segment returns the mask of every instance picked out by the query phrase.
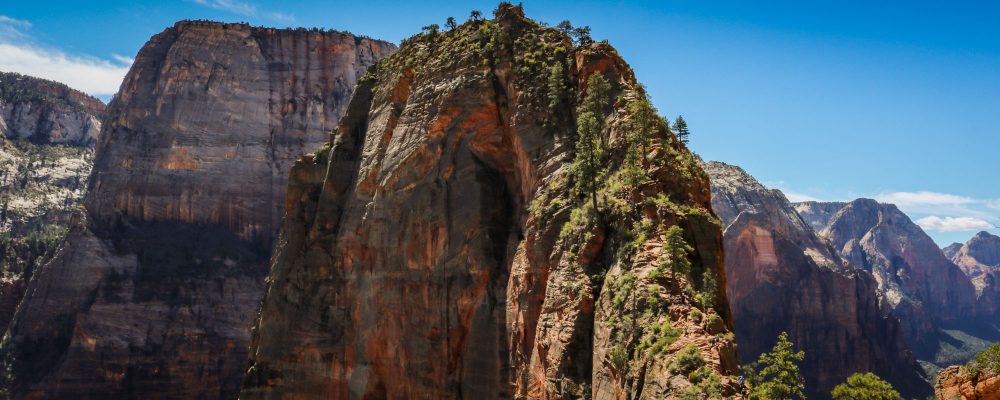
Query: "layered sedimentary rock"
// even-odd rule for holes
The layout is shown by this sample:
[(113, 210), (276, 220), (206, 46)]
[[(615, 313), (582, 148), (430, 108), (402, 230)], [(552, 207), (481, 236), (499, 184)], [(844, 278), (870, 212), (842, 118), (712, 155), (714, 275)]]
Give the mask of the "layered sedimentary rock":
[[(286, 216), (268, 280), (269, 284), (251, 348), (251, 365), (244, 381), (241, 398), (592, 398), (596, 399), (667, 398), (688, 391), (715, 390), (732, 395), (736, 356), (728, 331), (728, 307), (719, 285), (724, 284), (721, 231), (710, 209), (709, 181), (686, 148), (653, 117), (645, 163), (631, 171), (648, 178), (635, 185), (623, 184), (624, 157), (638, 121), (626, 105), (645, 98), (629, 67), (607, 43), (572, 45), (564, 34), (526, 19), (519, 7), (502, 4), (493, 20), (471, 21), (447, 32), (428, 31), (405, 41), (398, 52), (378, 64), (360, 84), (333, 140), (321, 151), (298, 161), (292, 171)], [(570, 191), (579, 175), (569, 169), (577, 156), (576, 109), (598, 75), (610, 82), (612, 104), (587, 113), (590, 123), (609, 127), (600, 134), (608, 148), (600, 160), (613, 167), (599, 178), (599, 196)], [(690, 262), (691, 272), (671, 275), (655, 268), (658, 262)], [(675, 241), (668, 259), (662, 234), (674, 225)], [(707, 306), (695, 306), (694, 290), (700, 291)], [(675, 363), (681, 353), (686, 354), (693, 365)]]
[(818, 237), (810, 225), (799, 215), (780, 191), (769, 190), (740, 168), (711, 161), (704, 167), (712, 182), (713, 208), (723, 222), (726, 259), (727, 293), (732, 310), (740, 358), (744, 360), (754, 360), (771, 349), (779, 332), (788, 332), (790, 339), (808, 355), (801, 365), (807, 388), (814, 397), (824, 397), (837, 385), (855, 372), (873, 372), (889, 381), (908, 398), (925, 397), (930, 394), (930, 387), (923, 380), (919, 367), (903, 341), (898, 321), (893, 317), (884, 315), (879, 308), (875, 281), (870, 274), (845, 263), (826, 241)]
[(987, 370), (976, 375), (970, 374), (962, 366), (951, 366), (941, 371), (935, 382), (935, 395), (937, 400), (987, 400), (1000, 399), (1000, 376)]
[(0, 332), (5, 332), (24, 292), (27, 281), (35, 269), (50, 259), (66, 234), (71, 220), (80, 215), (82, 198), (93, 162), (94, 144), (104, 110), (104, 103), (59, 83), (12, 73), (0, 73), (0, 269), (3, 273), (0, 283)]
[(0, 72), (0, 134), (12, 139), (27, 139), (37, 144), (56, 143), (70, 144), (82, 146), (93, 146), (101, 129), (101, 120), (105, 107), (101, 101), (60, 83), (14, 73)]
[(809, 221), (828, 221), (819, 234), (829, 240), (842, 257), (851, 264), (871, 272), (876, 279), (883, 309), (889, 311), (901, 321), (908, 345), (919, 354), (936, 346), (936, 333), (939, 322), (952, 322), (970, 318), (978, 314), (974, 288), (970, 280), (960, 269), (947, 259), (931, 238), (894, 205), (882, 204), (870, 199), (859, 199), (852, 202), (828, 204), (810, 202), (797, 204), (796, 209)]
[(987, 318), (1000, 312), (1000, 238), (983, 230), (964, 244), (955, 243), (943, 249), (946, 256), (967, 274), (975, 287), (980, 314)]
[(355, 84), (368, 67), (394, 49), (393, 45), (339, 32), (253, 28), (245, 25), (184, 21), (153, 37), (139, 53), (116, 98), (109, 106), (86, 199), (86, 224), (73, 229), (57, 257), (35, 274), (10, 331), (8, 343), (14, 356), (15, 395), (29, 398), (235, 398), (245, 364), (249, 330), (263, 294), (267, 262), (283, 208), (288, 168), (297, 157), (324, 142), (340, 117)]

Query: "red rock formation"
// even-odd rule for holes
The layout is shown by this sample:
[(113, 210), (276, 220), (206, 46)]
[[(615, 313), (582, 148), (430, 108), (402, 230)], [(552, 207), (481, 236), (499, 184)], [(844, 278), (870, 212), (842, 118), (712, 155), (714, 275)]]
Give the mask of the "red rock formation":
[(779, 332), (788, 332), (790, 339), (808, 355), (801, 365), (810, 397), (825, 397), (837, 385), (855, 372), (873, 372), (889, 381), (908, 398), (926, 397), (931, 392), (915, 360), (903, 341), (898, 321), (890, 316), (884, 316), (879, 308), (875, 281), (871, 274), (846, 264), (825, 240), (819, 238), (779, 191), (769, 190), (740, 168), (711, 161), (705, 167), (712, 181), (713, 208), (723, 221), (726, 258), (727, 293), (732, 309), (741, 359), (754, 360), (771, 349)]
[(251, 28), (247, 25), (200, 22), (181, 22), (153, 37), (141, 51), (108, 112), (86, 201), (87, 225), (74, 228), (58, 256), (34, 276), (9, 334), (15, 357), (16, 395), (27, 398), (235, 398), (246, 359), (249, 329), (263, 293), (267, 262), (283, 207), (287, 169), (298, 156), (322, 144), (341, 115), (355, 83), (369, 66), (395, 48), (389, 44), (337, 32)]
[(974, 376), (968, 373), (960, 366), (952, 366), (945, 369), (937, 376), (935, 384), (935, 394), (937, 400), (995, 400), (1000, 399), (1000, 376), (986, 371)]
[[(565, 35), (525, 18), (519, 7), (503, 4), (492, 21), (472, 21), (448, 32), (427, 32), (407, 40), (396, 54), (379, 63), (359, 86), (331, 144), (315, 155), (301, 159), (292, 170), (286, 217), (269, 278), (269, 285), (251, 348), (251, 365), (244, 382), (241, 398), (517, 398), (546, 399), (591, 397), (595, 399), (672, 398), (693, 386), (686, 372), (671, 372), (670, 363), (688, 345), (707, 362), (707, 375), (721, 380), (718, 389), (732, 396), (735, 350), (725, 336), (729, 322), (724, 293), (700, 279), (702, 272), (724, 284), (720, 228), (711, 213), (708, 181), (687, 150), (661, 127), (650, 149), (649, 183), (630, 189), (609, 178), (600, 201), (606, 224), (584, 216), (588, 197), (570, 195), (576, 107), (592, 74), (603, 74), (612, 85), (611, 98), (623, 99), (609, 109), (608, 165), (621, 165), (630, 117), (625, 114), (625, 101), (642, 95), (628, 66), (607, 43), (572, 47)], [(664, 252), (660, 234), (675, 224), (683, 227), (697, 281), (654, 274), (654, 265)], [(651, 325), (676, 327), (678, 340), (653, 351), (639, 342), (659, 339)], [(696, 312), (692, 296), (680, 288), (693, 286), (717, 297), (716, 305)], [(647, 240), (625, 238), (624, 232), (639, 225)], [(575, 207), (575, 222), (567, 223)]]

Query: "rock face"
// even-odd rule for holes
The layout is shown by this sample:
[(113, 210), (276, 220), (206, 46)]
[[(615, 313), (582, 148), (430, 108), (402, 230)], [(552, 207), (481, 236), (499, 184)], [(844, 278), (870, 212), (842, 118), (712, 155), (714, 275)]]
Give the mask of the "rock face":
[(954, 244), (944, 249), (945, 255), (968, 275), (975, 287), (980, 311), (985, 316), (994, 316), (1000, 313), (1000, 238), (982, 230), (965, 244)]
[[(644, 97), (629, 67), (608, 44), (571, 45), (566, 35), (525, 18), (520, 7), (502, 4), (493, 20), (471, 21), (447, 32), (426, 32), (405, 41), (398, 52), (378, 64), (360, 84), (330, 146), (297, 162), (291, 173), (286, 216), (268, 280), (269, 284), (251, 348), (251, 365), (244, 381), (241, 398), (592, 398), (596, 399), (665, 398), (710, 387), (732, 396), (736, 361), (734, 345), (724, 337), (730, 321), (723, 291), (709, 281), (724, 282), (720, 227), (711, 214), (709, 183), (692, 156), (660, 122), (650, 145), (645, 184), (624, 186), (615, 167), (600, 180), (599, 212), (592, 209), (590, 196), (572, 195), (576, 110), (595, 73), (608, 79), (615, 103), (598, 110), (610, 129), (601, 135), (608, 147), (602, 165), (623, 165), (631, 124), (637, 123), (625, 105)], [(690, 261), (693, 278), (652, 273), (665, 252), (661, 233), (673, 226), (683, 227), (683, 242), (692, 246), (683, 261)], [(705, 365), (697, 375), (674, 361), (685, 351)], [(718, 300), (699, 310), (692, 296), (693, 286)]]
[(393, 45), (337, 32), (252, 28), (247, 25), (184, 21), (153, 37), (139, 53), (116, 98), (109, 107), (86, 200), (86, 224), (73, 229), (57, 257), (34, 275), (10, 331), (16, 396), (27, 398), (235, 398), (245, 363), (250, 328), (262, 296), (270, 249), (278, 231), (289, 167), (296, 158), (324, 142), (340, 117), (357, 79), (376, 61), (394, 50)]
[(0, 270), (4, 274), (0, 281), (0, 333), (5, 331), (19, 303), (33, 271), (52, 257), (68, 231), (69, 222), (81, 214), (81, 202), (93, 161), (93, 147), (105, 106), (98, 100), (58, 83), (13, 73), (0, 73)]
[(12, 139), (23, 138), (37, 144), (60, 143), (84, 146), (92, 146), (96, 143), (105, 107), (101, 101), (60, 83), (14, 73), (0, 72), (0, 134)]
[(965, 371), (961, 366), (952, 366), (943, 370), (936, 379), (935, 386), (935, 395), (937, 400), (989, 400), (1000, 399), (1000, 376), (987, 371), (981, 373), (977, 376), (973, 376)]
[(811, 397), (825, 397), (837, 385), (855, 372), (873, 372), (892, 383), (907, 398), (927, 397), (931, 389), (923, 379), (919, 367), (903, 341), (898, 320), (879, 311), (875, 279), (867, 272), (846, 264), (826, 241), (818, 237), (811, 226), (795, 210), (780, 191), (769, 190), (740, 168), (712, 161), (704, 167), (712, 182), (713, 208), (723, 221), (726, 259), (727, 293), (732, 310), (740, 358), (750, 362), (769, 350), (780, 332), (788, 332), (791, 340), (808, 355), (801, 366)]
[(933, 342), (939, 322), (953, 322), (974, 317), (978, 312), (973, 285), (961, 270), (946, 258), (943, 253), (925, 233), (894, 205), (880, 203), (867, 199), (859, 199), (849, 203), (802, 203), (795, 206), (805, 219), (818, 224), (822, 221), (827, 221), (826, 225), (819, 231), (849, 263), (869, 271), (876, 277), (881, 304), (901, 321), (907, 343), (918, 354), (935, 346)]

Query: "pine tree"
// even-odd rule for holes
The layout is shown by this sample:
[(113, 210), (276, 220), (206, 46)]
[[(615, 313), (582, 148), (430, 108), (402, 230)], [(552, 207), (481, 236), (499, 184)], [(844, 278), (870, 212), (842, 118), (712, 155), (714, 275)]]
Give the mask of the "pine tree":
[(602, 161), (606, 147), (605, 128), (605, 110), (611, 103), (610, 94), (611, 86), (600, 73), (594, 73), (588, 80), (588, 87), (587, 94), (578, 112), (577, 126), (578, 134), (575, 158), (571, 166), (571, 172), (575, 178), (575, 188), (578, 195), (590, 195), (594, 209), (598, 210), (597, 198), (598, 180), (603, 174)]
[(762, 353), (757, 363), (763, 367), (754, 381), (760, 382), (755, 386), (751, 388), (750, 398), (764, 400), (787, 399), (804, 399), (804, 381), (797, 364), (803, 360), (805, 355), (802, 351), (795, 352), (793, 343), (788, 340), (787, 332), (783, 332), (778, 336), (778, 341), (770, 353)]
[(856, 373), (847, 378), (846, 382), (836, 386), (832, 392), (832, 396), (833, 400), (895, 400), (900, 399), (900, 394), (887, 382), (883, 380), (873, 373)]
[(558, 30), (567, 35), (570, 35), (574, 29), (570, 21), (566, 20), (561, 21), (556, 27)]
[(596, 193), (598, 179), (602, 173), (601, 160), (603, 156), (604, 150), (601, 140), (602, 125), (597, 117), (591, 111), (586, 111), (578, 117), (578, 136), (576, 146), (576, 156), (570, 170), (575, 178), (576, 194), (581, 195), (590, 194), (594, 210), (598, 209)]
[(689, 141), (689, 131), (686, 122), (682, 116), (678, 116), (674, 123), (673, 127), (673, 131), (677, 136), (681, 143), (687, 144)]
[(661, 266), (667, 267), (671, 272), (671, 280), (675, 279), (677, 273), (683, 276), (689, 275), (692, 265), (688, 255), (695, 250), (688, 244), (683, 235), (683, 229), (677, 225), (669, 227), (662, 237), (663, 248), (659, 262)]
[(560, 62), (555, 62), (550, 68), (547, 83), (547, 91), (549, 102), (548, 106), (550, 113), (555, 114), (558, 110), (559, 104), (565, 99), (567, 91), (565, 68), (564, 64)]
[(478, 10), (472, 10), (470, 13), (470, 18), (473, 22), (477, 22), (481, 19), (482, 15), (482, 13)]
[(446, 28), (450, 31), (456, 29), (457, 25), (456, 21), (454, 17), (448, 17), (445, 24)]

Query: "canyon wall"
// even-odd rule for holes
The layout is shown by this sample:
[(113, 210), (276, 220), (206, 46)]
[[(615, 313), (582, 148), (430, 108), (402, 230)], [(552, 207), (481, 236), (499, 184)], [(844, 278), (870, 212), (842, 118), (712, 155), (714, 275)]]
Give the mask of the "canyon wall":
[(829, 243), (817, 236), (812, 227), (799, 215), (780, 191), (767, 189), (739, 167), (711, 161), (704, 166), (712, 182), (714, 210), (723, 221), (726, 259), (727, 293), (732, 310), (740, 358), (748, 363), (770, 350), (780, 332), (788, 332), (790, 340), (807, 353), (801, 368), (810, 397), (826, 397), (834, 387), (855, 372), (873, 372), (892, 383), (906, 398), (925, 397), (931, 393), (914, 358), (903, 341), (899, 323), (894, 317), (883, 315), (879, 308), (875, 280), (871, 274), (845, 263)]
[(37, 144), (58, 143), (82, 146), (93, 146), (101, 129), (101, 120), (106, 106), (99, 100), (60, 83), (14, 73), (0, 72), (0, 134), (11, 139), (27, 139)]
[[(708, 179), (691, 154), (655, 115), (632, 113), (646, 97), (629, 67), (607, 43), (571, 44), (567, 35), (525, 18), (520, 7), (504, 3), (493, 20), (474, 20), (448, 31), (429, 30), (405, 41), (398, 52), (378, 64), (361, 82), (333, 139), (320, 152), (300, 159), (292, 169), (285, 220), (272, 265), (267, 292), (251, 345), (251, 365), (244, 380), (241, 398), (432, 398), (607, 399), (679, 397), (682, 393), (735, 395), (736, 356), (725, 294), (721, 229), (711, 211)], [(596, 192), (578, 191), (582, 158), (591, 156), (612, 167), (595, 178)], [(609, 105), (587, 104), (597, 75), (610, 82)], [(627, 156), (637, 135), (652, 135), (644, 154)], [(604, 126), (595, 142), (581, 142), (579, 130)], [(689, 266), (691, 271), (665, 273), (666, 265)], [(585, 153), (581, 146), (608, 146), (603, 153)], [(583, 129), (575, 123), (582, 113), (587, 121)]]
[(104, 103), (59, 83), (13, 73), (0, 73), (0, 270), (4, 274), (0, 281), (0, 332), (5, 332), (34, 270), (52, 257), (68, 231), (70, 223), (82, 214), (82, 200), (95, 155), (93, 147), (104, 111)]
[(183, 21), (153, 37), (139, 53), (116, 98), (108, 108), (85, 201), (86, 222), (73, 228), (58, 255), (34, 275), (5, 342), (15, 378), (14, 395), (25, 398), (235, 398), (246, 362), (250, 328), (263, 295), (267, 264), (283, 210), (288, 169), (296, 158), (324, 143), (343, 111), (357, 81), (368, 67), (394, 50), (394, 45), (340, 32), (254, 28), (240, 24)]
[(923, 354), (929, 357), (938, 347), (938, 331), (942, 323), (957, 323), (974, 318), (980, 313), (972, 283), (966, 275), (946, 257), (929, 236), (894, 205), (882, 204), (870, 199), (859, 199), (852, 202), (827, 204), (810, 202), (796, 204), (796, 209), (809, 221), (828, 221), (818, 234), (830, 241), (839, 254), (849, 263), (872, 273), (876, 280), (883, 310), (890, 312), (900, 320), (907, 343), (919, 357)]

